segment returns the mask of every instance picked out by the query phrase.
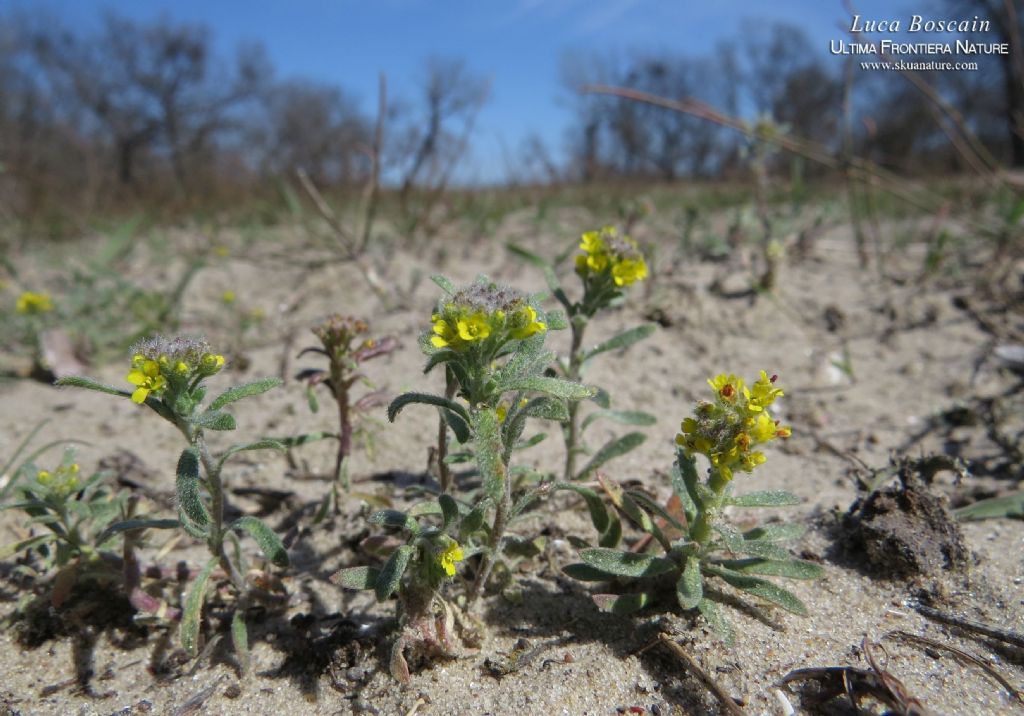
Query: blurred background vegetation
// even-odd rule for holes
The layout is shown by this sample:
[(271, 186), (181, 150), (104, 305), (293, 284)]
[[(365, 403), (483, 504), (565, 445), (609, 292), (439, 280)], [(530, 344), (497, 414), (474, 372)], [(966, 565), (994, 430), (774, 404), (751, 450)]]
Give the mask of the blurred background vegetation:
[[(209, 27), (174, 21), (143, 22), (108, 13), (96, 28), (78, 31), (46, 13), (0, 12), (0, 214), (6, 240), (28, 234), (61, 237), (93, 228), (98, 220), (142, 214), (162, 222), (228, 212), (272, 223), (296, 196), (296, 169), (331, 199), (358, 198), (378, 165), (384, 201), (413, 215), (410, 205), (446, 195), (448, 201), (472, 202), (475, 187), (462, 185), (450, 192), (458, 163), (474, 142), (475, 119), (489, 97), (489, 82), (463, 59), (436, 58), (426, 61), (419, 88), (406, 96), (382, 97), (381, 139), (375, 145), (378, 117), (368, 115), (345, 87), (300, 78), (278, 79), (266, 50), (254, 42), (223, 55)], [(573, 101), (574, 122), (563, 148), (534, 133), (505, 158), (504, 184), (514, 187), (610, 186), (745, 181), (749, 178), (749, 143), (741, 134), (701, 117), (607, 95), (578, 93), (580, 87), (593, 84), (626, 87), (673, 99), (692, 98), (752, 124), (766, 116), (784, 133), (820, 144), (838, 163), (855, 156), (907, 177), (949, 176), (984, 168), (1024, 166), (1024, 62), (1020, 40), (1024, 16), (1003, 0), (943, 0), (941, 15), (988, 18), (993, 28), (978, 41), (1010, 43), (1011, 54), (975, 57), (979, 71), (921, 73), (925, 87), (893, 72), (861, 70), (858, 55), (825, 63), (824, 42), (791, 25), (750, 24), (704, 57), (656, 51), (578, 53), (564, 57), (561, 78)], [(796, 166), (781, 152), (765, 168), (769, 174), (820, 176), (829, 170), (819, 165)]]

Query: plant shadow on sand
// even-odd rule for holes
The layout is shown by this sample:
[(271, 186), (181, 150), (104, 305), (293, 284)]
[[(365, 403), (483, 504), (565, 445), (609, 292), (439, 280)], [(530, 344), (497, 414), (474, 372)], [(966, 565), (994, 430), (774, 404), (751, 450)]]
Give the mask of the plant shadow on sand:
[(74, 585), (66, 599), (58, 608), (54, 608), (48, 591), (32, 599), (11, 621), (17, 643), (25, 649), (34, 650), (57, 639), (68, 638), (71, 644), (73, 678), (45, 686), (40, 695), (46, 696), (70, 687), (87, 696), (95, 698), (105, 698), (114, 694), (101, 692), (94, 687), (94, 679), (106, 680), (112, 667), (105, 668), (104, 673), (96, 674), (95, 652), (98, 641), (103, 637), (116, 649), (126, 652), (132, 652), (146, 644), (149, 630), (133, 621), (135, 611), (126, 596), (111, 590), (109, 586), (88, 579)]
[[(638, 685), (638, 701), (659, 704), (664, 713), (673, 713), (675, 707), (688, 714), (718, 714), (719, 706), (711, 694), (664, 649), (657, 646), (659, 635), (666, 633), (691, 644), (705, 638), (717, 639), (713, 634), (705, 634), (693, 619), (671, 610), (646, 611), (636, 616), (620, 616), (599, 611), (585, 586), (566, 577), (557, 576), (553, 582), (536, 579), (520, 580), (522, 603), (511, 603), (500, 597), (489, 599), (484, 617), (498, 635), (516, 636), (529, 641), (517, 644), (516, 651), (529, 656), (528, 663), (521, 655), (510, 672), (504, 673), (510, 660), (492, 655), (483, 660), (482, 672), (496, 678), (515, 678), (514, 674), (524, 670), (523, 680), (528, 682), (530, 670), (563, 669), (566, 679), (572, 678), (571, 646), (592, 643), (604, 645), (619, 661), (635, 657), (651, 680), (650, 685)], [(774, 628), (781, 627), (766, 613), (727, 594), (720, 594), (723, 602)]]

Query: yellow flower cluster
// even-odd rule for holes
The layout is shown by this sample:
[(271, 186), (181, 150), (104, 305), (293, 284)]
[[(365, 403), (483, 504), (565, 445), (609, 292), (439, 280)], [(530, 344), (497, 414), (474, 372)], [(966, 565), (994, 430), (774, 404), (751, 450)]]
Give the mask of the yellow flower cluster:
[(707, 381), (715, 393), (715, 402), (702, 402), (697, 406), (696, 417), (683, 419), (676, 443), (689, 455), (699, 453), (708, 457), (713, 468), (726, 480), (732, 480), (734, 470), (749, 472), (766, 461), (765, 455), (753, 447), (778, 438), (788, 438), (791, 434), (791, 427), (779, 425), (779, 421), (774, 420), (767, 409), (784, 392), (774, 385), (777, 377), (761, 370), (759, 379), (748, 388), (743, 380), (732, 374), (721, 374)]
[(547, 330), (546, 322), (538, 320), (538, 312), (517, 292), (490, 284), (478, 282), (456, 294), (436, 312), (432, 316), (432, 334), (429, 341), (436, 348), (448, 348), (455, 351), (463, 351), (493, 337), (500, 345), (511, 339), (520, 340)]
[(623, 287), (646, 278), (649, 270), (636, 242), (628, 236), (620, 236), (614, 227), (607, 226), (598, 231), (585, 232), (581, 238), (580, 248), (583, 253), (576, 256), (576, 272), (585, 279), (591, 275), (610, 275), (616, 286)]
[(80, 470), (78, 463), (63, 464), (52, 472), (45, 470), (38, 471), (36, 478), (40, 485), (44, 486), (52, 493), (59, 496), (65, 496), (77, 490), (79, 486), (79, 481), (78, 477)]
[(159, 396), (170, 384), (183, 386), (193, 379), (211, 376), (219, 372), (225, 364), (225, 356), (210, 352), (205, 342), (186, 338), (167, 339), (159, 337), (141, 343), (137, 346), (131, 360), (131, 369), (125, 379), (136, 388), (131, 396), (132, 401), (142, 405), (150, 395)]
[(19, 296), (16, 302), (16, 309), (17, 313), (30, 315), (51, 312), (54, 307), (52, 300), (49, 294), (26, 291)]
[(453, 540), (438, 556), (438, 561), (445, 574), (449, 577), (453, 577), (456, 573), (456, 563), (464, 560), (464, 554), (460, 545)]

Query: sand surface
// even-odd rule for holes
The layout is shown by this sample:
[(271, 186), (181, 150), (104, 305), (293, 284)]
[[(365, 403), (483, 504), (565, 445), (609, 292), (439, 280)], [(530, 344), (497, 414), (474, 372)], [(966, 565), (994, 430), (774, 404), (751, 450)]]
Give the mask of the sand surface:
[[(519, 570), (520, 600), (490, 594), (482, 606), (489, 632), (479, 653), (419, 671), (404, 689), (386, 673), (387, 628), (393, 605), (378, 605), (366, 594), (341, 591), (326, 579), (339, 568), (368, 562), (356, 547), (366, 533), (367, 496), (402, 507), (405, 487), (423, 482), (437, 415), (427, 408), (408, 408), (393, 426), (377, 411), (371, 451), (362, 445), (352, 460), (353, 491), (339, 517), (313, 528), (306, 511), (291, 547), (292, 568), (281, 574), (290, 599), (280, 611), (269, 611), (252, 629), (253, 669), (240, 680), (224, 640), (197, 662), (181, 658), (175, 629), (135, 626), (113, 594), (103, 610), (74, 601), (58, 610), (37, 609), (37, 621), (63, 624), (71, 632), (25, 641), (26, 622), (12, 622), (0, 636), (0, 714), (516, 714), (718, 714), (716, 700), (662, 647), (643, 649), (666, 630), (751, 714), (785, 714), (787, 699), (799, 713), (852, 713), (838, 700), (823, 708), (778, 680), (795, 668), (865, 665), (860, 646), (864, 638), (884, 641), (888, 668), (924, 706), (946, 715), (1024, 713), (979, 667), (960, 663), (947, 653), (884, 637), (897, 629), (970, 651), (1017, 685), (1024, 684), (1022, 651), (923, 618), (910, 600), (921, 593), (938, 594), (942, 610), (1024, 633), (1024, 521), (996, 520), (962, 526), (972, 563), (968, 573), (895, 580), (876, 579), (836, 548), (836, 510), (844, 512), (857, 495), (852, 471), (860, 464), (882, 469), (896, 449), (912, 456), (944, 450), (978, 461), (996, 450), (982, 427), (967, 425), (912, 441), (940, 413), (978, 396), (996, 396), (1016, 383), (989, 355), (991, 338), (953, 299), (973, 292), (968, 278), (919, 280), (924, 247), (907, 245), (887, 260), (888, 279), (860, 269), (846, 225), (825, 230), (810, 257), (786, 259), (774, 295), (731, 299), (709, 289), (718, 278), (726, 293), (747, 288), (749, 276), (742, 251), (727, 263), (679, 257), (674, 236), (656, 217), (635, 233), (658, 246), (655, 280), (631, 292), (625, 306), (594, 322), (587, 339), (594, 342), (653, 316), (666, 324), (642, 344), (597, 360), (585, 379), (610, 390), (616, 409), (645, 409), (659, 417), (643, 447), (607, 467), (610, 479), (641, 481), (664, 500), (678, 423), (707, 392), (705, 378), (722, 370), (752, 377), (762, 368), (778, 374), (787, 394), (779, 406), (795, 435), (783, 447), (770, 446), (768, 464), (737, 481), (737, 490), (787, 488), (805, 501), (784, 515), (811, 528), (792, 551), (822, 564), (828, 576), (817, 582), (787, 584), (812, 610), (807, 619), (765, 608), (763, 615), (731, 611), (738, 637), (725, 647), (700, 619), (674, 611), (629, 619), (600, 613), (589, 598), (590, 587), (563, 576), (560, 567), (577, 559), (567, 536), (594, 539), (583, 505), (571, 501), (543, 507), (516, 528), (523, 535), (547, 533), (546, 552)], [(374, 254), (375, 275), (397, 307), (387, 311), (353, 266), (335, 262), (293, 230), (268, 230), (256, 238), (230, 231), (217, 238), (229, 251), (201, 271), (185, 299), (182, 324), (218, 345), (231, 341), (219, 296), (231, 288), (242, 306), (261, 309), (267, 317), (230, 359), (247, 358), (245, 373), (229, 370), (213, 379), (214, 388), (272, 374), (287, 379), (284, 387), (235, 407), (239, 439), (332, 429), (330, 408), (311, 415), (295, 371), (316, 362), (295, 355), (314, 340), (307, 328), (333, 310), (369, 318), (375, 335), (396, 335), (403, 347), (366, 367), (370, 379), (393, 393), (413, 389), (440, 392), (438, 375), (424, 376), (416, 336), (426, 328), (438, 290), (426, 277), (439, 272), (462, 284), (480, 272), (530, 291), (544, 290), (543, 276), (508, 256), (502, 242), (514, 240), (548, 256), (565, 249), (582, 228), (606, 219), (564, 210), (538, 228), (529, 215), (512, 215), (487, 242), (469, 243), (456, 229), (422, 246), (391, 246)], [(128, 477), (145, 485), (155, 516), (172, 517), (173, 470), (182, 439), (159, 418), (125, 400), (18, 379), (0, 384), (0, 455), (8, 455), (40, 419), (50, 420), (37, 443), (60, 438), (82, 440), (77, 457), (86, 470), (118, 454)], [(227, 475), (231, 488), (262, 488), (289, 493), (264, 505), (247, 495), (232, 495), (231, 506), (281, 526), (325, 493), (329, 483), (308, 476), (331, 467), (331, 447), (322, 443), (294, 451), (296, 466), (272, 452), (249, 453)], [(170, 282), (180, 267), (180, 254), (209, 240), (197, 232), (177, 231), (141, 246), (126, 269), (158, 284)], [(204, 552), (191, 538), (152, 532), (143, 563), (200, 565)], [(958, 485), (943, 472), (932, 489), (955, 502), (1013, 487), (998, 476), (976, 475)], [(13, 558), (0, 563), (0, 618), (11, 615), (25, 591), (47, 592), (18, 575)], [(60, 247), (18, 258), (27, 276), (55, 277), (70, 252)], [(487, 667), (523, 639), (539, 649), (525, 667), (498, 678)], [(543, 469), (559, 465), (561, 437), (555, 434), (521, 458)], [(26, 534), (21, 515), (0, 513), (0, 545)], [(88, 368), (91, 376), (120, 386), (128, 359)], [(597, 445), (623, 428), (602, 424), (589, 439)], [(73, 260), (85, 260), (99, 245), (87, 240), (75, 248)], [(568, 333), (549, 338), (555, 350), (567, 351)], [(730, 514), (739, 525), (754, 516), (738, 509)], [(882, 713), (885, 708), (865, 700), (866, 713)], [(214, 446), (225, 446), (233, 436), (215, 435)]]

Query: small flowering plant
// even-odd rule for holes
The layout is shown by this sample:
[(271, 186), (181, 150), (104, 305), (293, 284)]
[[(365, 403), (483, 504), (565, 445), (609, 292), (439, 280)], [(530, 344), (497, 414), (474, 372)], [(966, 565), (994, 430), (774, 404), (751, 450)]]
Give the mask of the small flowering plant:
[[(519, 247), (509, 246), (511, 252), (544, 269), (550, 289), (567, 313), (572, 336), (569, 356), (556, 362), (559, 373), (568, 380), (579, 381), (591, 360), (603, 353), (625, 348), (644, 339), (656, 330), (653, 324), (644, 324), (625, 331), (595, 346), (585, 347), (584, 338), (589, 322), (599, 313), (621, 304), (628, 286), (648, 278), (648, 267), (644, 256), (635, 240), (619, 233), (615, 227), (606, 226), (601, 229), (583, 233), (575, 259), (575, 272), (582, 282), (583, 294), (577, 301), (570, 300), (554, 271), (560, 259), (553, 264)], [(569, 416), (562, 425), (566, 448), (564, 480), (578, 480), (586, 477), (603, 464), (636, 448), (647, 439), (642, 432), (632, 432), (613, 439), (596, 451), (582, 470), (577, 470), (577, 457), (590, 451), (581, 443), (582, 433), (597, 420), (606, 419), (633, 426), (648, 426), (654, 424), (656, 418), (643, 411), (611, 410), (609, 393), (600, 390), (594, 397), (601, 409), (588, 415), (580, 424), (580, 403), (569, 404)]]
[(317, 413), (319, 406), (314, 389), (321, 385), (327, 388), (337, 407), (339, 428), (337, 433), (326, 436), (338, 441), (333, 477), (334, 482), (328, 500), (337, 510), (339, 499), (339, 487), (345, 490), (349, 487), (347, 459), (350, 455), (358, 419), (363, 418), (368, 410), (382, 405), (386, 400), (382, 391), (373, 390), (354, 400), (353, 390), (357, 383), (369, 383), (360, 367), (366, 361), (392, 353), (398, 346), (398, 341), (390, 336), (377, 339), (366, 337), (370, 325), (364, 320), (333, 314), (312, 330), (322, 346), (307, 347), (298, 355), (315, 354), (327, 359), (327, 367), (323, 369), (304, 369), (296, 376), (307, 383), (307, 396), (311, 410)]
[(390, 421), (408, 404), (421, 403), (439, 407), (442, 418), (461, 444), (471, 445), (483, 483), (482, 503), (495, 511), (486, 544), (482, 548), (482, 558), (470, 595), (470, 602), (479, 597), (501, 551), (504, 534), (513, 510), (513, 490), (509, 470), (513, 450), (519, 445), (528, 417), (560, 421), (567, 419), (567, 403), (594, 395), (592, 388), (543, 374), (554, 356), (543, 348), (548, 330), (565, 325), (561, 314), (543, 314), (531, 300), (515, 289), (502, 287), (482, 277), (468, 287), (457, 290), (446, 278), (434, 278), (446, 293), (432, 317), (432, 330), (420, 341), (428, 357), (427, 371), (441, 364), (446, 368), (448, 389), (446, 396), (406, 392), (389, 405)]
[[(759, 446), (791, 435), (791, 430), (773, 418), (768, 408), (783, 392), (775, 386), (776, 378), (763, 372), (751, 387), (732, 374), (717, 376), (709, 381), (715, 400), (698, 403), (694, 417), (686, 418), (676, 439), (679, 448), (672, 476), (673, 497), (667, 509), (639, 490), (624, 490), (610, 483), (603, 484), (617, 512), (644, 532), (661, 548), (663, 555), (601, 547), (581, 550), (582, 563), (568, 565), (564, 571), (579, 580), (604, 582), (625, 579), (648, 580), (654, 587), (640, 592), (595, 595), (595, 601), (604, 609), (624, 613), (638, 610), (657, 600), (659, 583), (672, 587), (679, 606), (686, 610), (697, 609), (715, 630), (731, 640), (731, 626), (717, 603), (729, 600), (720, 590), (721, 584), (803, 616), (808, 610), (795, 595), (763, 577), (768, 576), (812, 580), (823, 575), (819, 566), (793, 557), (781, 544), (799, 537), (804, 529), (794, 525), (770, 524), (741, 532), (727, 522), (722, 512), (728, 507), (768, 507), (798, 504), (798, 499), (786, 491), (763, 491), (734, 495), (731, 488), (736, 473), (750, 473), (767, 460)], [(711, 464), (703, 481), (698, 475), (695, 457), (702, 454)]]
[(88, 572), (110, 576), (110, 563), (102, 559), (102, 548), (114, 538), (117, 533), (106, 528), (114, 521), (126, 515), (126, 496), (110, 491), (101, 479), (105, 476), (99, 472), (87, 476), (83, 475), (72, 451), (66, 450), (61, 464), (51, 469), (21, 470), (13, 502), (2, 505), (0, 509), (16, 509), (26, 513), (31, 525), (44, 528), (42, 532), (1, 548), (0, 558), (20, 552), (32, 552), (39, 556), (42, 571), (63, 570), (69, 566), (81, 576)]
[(387, 530), (388, 534), (371, 536), (363, 542), (363, 549), (371, 555), (385, 560), (381, 567), (366, 566), (343, 569), (331, 578), (345, 588), (373, 590), (379, 603), (398, 593), (399, 633), (392, 646), (389, 669), (396, 680), (407, 683), (410, 676), (410, 659), (414, 664), (461, 655), (464, 651), (462, 644), (478, 642), (475, 626), (471, 626), (457, 606), (443, 595), (444, 586), (457, 575), (457, 566), (469, 556), (451, 532), (463, 539), (482, 524), (483, 512), (468, 510), (449, 495), (440, 495), (437, 501), (420, 505), (407, 512), (389, 509), (375, 512), (368, 521)]
[(233, 445), (216, 457), (206, 443), (205, 431), (226, 431), (235, 429), (235, 419), (223, 409), (231, 403), (268, 391), (281, 383), (276, 378), (257, 381), (230, 388), (204, 406), (207, 380), (221, 371), (225, 364), (225, 357), (214, 352), (205, 341), (192, 338), (159, 336), (141, 342), (132, 348), (131, 368), (125, 378), (133, 390), (124, 390), (79, 377), (62, 378), (56, 384), (85, 388), (124, 397), (155, 412), (180, 431), (188, 443), (178, 459), (176, 475), (178, 520), (133, 520), (112, 525), (110, 529), (126, 532), (148, 528), (180, 527), (206, 544), (211, 556), (197, 576), (187, 597), (182, 614), (180, 634), (183, 645), (194, 657), (198, 651), (201, 614), (209, 581), (218, 568), (234, 590), (237, 600), (231, 623), (232, 638), (244, 670), (248, 661), (248, 636), (244, 617), (252, 595), (244, 576), (248, 571), (239, 540), (240, 532), (252, 536), (269, 562), (280, 567), (288, 566), (288, 557), (280, 538), (257, 517), (243, 516), (227, 526), (224, 520), (225, 491), (222, 471), (229, 459), (241, 451), (285, 448), (278, 440), (264, 440)]
[(57, 307), (50, 294), (44, 292), (24, 291), (15, 299), (14, 314), (9, 339), (32, 351), (32, 359), (37, 367), (41, 364), (42, 354), (40, 339), (45, 330), (53, 326), (56, 322)]

